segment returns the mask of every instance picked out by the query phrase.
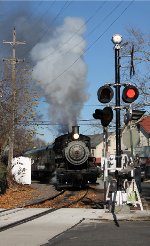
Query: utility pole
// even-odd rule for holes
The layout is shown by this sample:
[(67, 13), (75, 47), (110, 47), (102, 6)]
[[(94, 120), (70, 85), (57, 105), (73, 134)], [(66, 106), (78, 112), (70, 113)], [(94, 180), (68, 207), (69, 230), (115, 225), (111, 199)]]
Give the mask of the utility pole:
[(11, 168), (13, 156), (14, 149), (15, 131), (15, 127), (16, 109), (16, 63), (23, 62), (23, 60), (19, 59), (16, 58), (16, 45), (25, 44), (25, 42), (21, 42), (16, 40), (16, 31), (14, 27), (13, 34), (13, 41), (3, 41), (4, 44), (10, 44), (12, 47), (12, 57), (8, 59), (5, 59), (2, 61), (6, 61), (10, 63), (11, 64), (12, 72), (11, 77), (12, 75), (12, 117), (10, 129), (9, 140), (9, 149), (8, 164), (9, 168)]

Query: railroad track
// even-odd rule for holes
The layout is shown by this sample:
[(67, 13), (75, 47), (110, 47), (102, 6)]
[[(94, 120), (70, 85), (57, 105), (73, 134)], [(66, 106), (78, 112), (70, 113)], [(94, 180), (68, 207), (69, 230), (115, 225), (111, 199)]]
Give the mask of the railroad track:
[[(78, 203), (83, 203), (84, 205), (87, 203), (91, 206), (95, 205), (94, 206), (99, 209), (103, 208), (104, 202), (99, 200), (97, 203), (94, 199), (93, 199), (89, 197), (89, 192), (91, 188), (93, 191), (93, 186), (92, 188), (88, 187), (86, 190), (78, 191), (62, 191), (58, 194), (50, 197), (41, 201), (36, 202), (36, 204), (28, 204), (27, 206), (20, 208), (19, 207), (10, 209), (5, 209), (1, 211), (0, 212), (0, 219), (1, 223), (0, 232), (5, 231), (7, 230), (26, 223), (39, 218), (45, 216), (58, 210), (62, 208), (66, 208)], [(43, 209), (45, 211), (39, 212), (39, 209), (44, 206), (42, 205), (46, 202), (47, 208)], [(38, 208), (35, 210), (27, 209), (28, 207), (31, 208)], [(7, 224), (7, 220), (12, 221), (12, 222)], [(18, 217), (21, 219), (17, 220), (17, 218)]]
[(73, 191), (75, 190), (67, 190), (63, 192), (58, 196), (57, 196), (53, 199), (47, 199), (39, 204), (34, 204), (28, 207), (33, 208), (51, 208), (68, 207), (74, 204), (79, 202), (80, 201), (87, 195), (89, 189), (88, 186), (86, 190)]
[[(18, 206), (13, 208), (1, 210), (0, 213), (0, 217), (2, 223), (2, 218), (4, 222), (7, 218), (17, 214), (18, 215), (22, 214), (26, 209), (27, 207), (43, 203), (48, 200), (52, 200), (59, 196), (60, 196), (65, 192), (63, 191), (62, 191), (57, 194), (53, 196), (43, 199), (36, 200), (36, 201), (31, 203), (27, 203), (26, 205), (21, 206), (21, 204)], [(15, 221), (15, 216), (14, 218), (14, 222), (5, 225), (0, 227), (0, 232), (14, 227), (27, 222), (33, 220), (57, 210), (57, 209), (52, 208), (40, 213), (38, 213), (33, 215), (26, 218), (20, 219), (22, 220)]]
[[(35, 214), (31, 216), (21, 219), (5, 225), (0, 227), (0, 232), (10, 229), (17, 226), (28, 222), (39, 218), (46, 215), (51, 213), (59, 209), (49, 209), (47, 210), (46, 210), (40, 213)], [(15, 210), (11, 212), (14, 213), (18, 212), (17, 209), (13, 209)], [(6, 214), (5, 216), (4, 219), (4, 221), (6, 217), (7, 218)], [(10, 212), (9, 215), (10, 217)], [(22, 214), (22, 211), (21, 212)]]
[[(0, 212), (0, 219), (1, 223), (0, 232), (4, 231), (17, 226), (47, 215), (56, 211), (62, 208), (72, 207), (77, 204), (79, 203), (83, 205), (82, 207), (86, 208), (86, 207), (102, 209), (103, 208), (104, 202), (102, 198), (103, 198), (103, 192), (98, 189), (97, 188), (97, 187), (92, 185), (86, 188), (88, 189), (76, 191), (71, 190), (69, 191), (62, 191), (52, 196), (46, 198), (36, 199), (36, 201), (25, 203), (27, 204), (20, 205), (14, 208), (9, 209), (5, 209), (1, 211)], [(100, 197), (94, 198), (94, 195), (90, 197), (90, 192), (94, 194), (95, 192), (99, 194), (101, 193), (101, 200)], [(36, 210), (32, 210), (32, 211), (33, 212), (29, 213), (31, 210), (26, 208), (37, 208)], [(42, 209), (45, 211), (39, 212), (38, 208), (44, 208)], [(7, 223), (8, 218), (11, 223), (7, 224)], [(20, 219), (21, 220), (17, 220), (17, 214)]]
[[(73, 200), (70, 198), (73, 197), (73, 193), (75, 192), (71, 192), (70, 194), (66, 193), (68, 194), (62, 199), (61, 198), (59, 204), (57, 207), (45, 209), (45, 211), (41, 212), (39, 212), (36, 210), (37, 213), (33, 215), (33, 213), (31, 216), (25, 217), (19, 220), (16, 220), (16, 213), (18, 217), (19, 215), (23, 216), (23, 212), (30, 211), (24, 207), (25, 208), (18, 208), (8, 209), (1, 211), (0, 217), (1, 219), (1, 223), (3, 222), (7, 223), (6, 222), (9, 216), (10, 219), (14, 221), (12, 222), (4, 225), (0, 227), (0, 232), (13, 228), (20, 225), (31, 221), (37, 219), (41, 217), (49, 214), (58, 210), (62, 208), (68, 207), (75, 203), (79, 202), (81, 200), (87, 195), (88, 191), (88, 188), (81, 196), (77, 198), (79, 199)], [(52, 198), (52, 197), (47, 200), (54, 200), (56, 199), (56, 195), (55, 197)], [(60, 192), (58, 196), (62, 196), (63, 192)], [(33, 207), (33, 204), (29, 206)], [(55, 201), (58, 202), (58, 199)], [(65, 198), (65, 203), (64, 201)]]

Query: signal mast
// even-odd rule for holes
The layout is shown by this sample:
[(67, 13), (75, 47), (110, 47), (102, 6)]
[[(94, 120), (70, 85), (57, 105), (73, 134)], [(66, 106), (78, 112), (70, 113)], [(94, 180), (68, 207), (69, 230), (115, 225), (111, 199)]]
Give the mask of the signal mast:
[[(129, 104), (130, 105), (126, 107), (127, 109), (125, 114), (124, 119), (125, 124), (128, 124), (131, 120), (135, 118), (140, 119), (140, 118), (145, 112), (146, 111), (134, 110), (132, 108), (132, 103), (138, 98), (139, 94), (139, 92), (136, 86), (129, 84), (121, 84), (120, 81), (120, 66), (121, 68), (120, 61), (121, 58), (120, 53), (122, 40), (122, 36), (119, 34), (115, 34), (112, 38), (112, 42), (114, 43), (115, 57), (115, 83), (113, 84), (107, 84), (99, 88), (97, 92), (97, 96), (100, 103), (105, 103), (103, 104), (109, 103), (112, 99), (114, 95), (114, 94), (113, 90), (111, 86), (115, 87), (115, 105), (114, 109), (116, 112), (116, 168), (121, 168), (121, 160), (122, 156), (121, 145), (121, 129), (120, 116), (120, 112), (123, 108), (120, 103), (120, 90), (121, 86), (125, 86), (122, 92), (122, 99), (124, 102)], [(105, 132), (105, 130), (109, 125), (113, 118), (113, 110), (111, 106), (107, 106), (102, 109), (96, 109), (94, 114), (93, 115), (94, 118), (100, 120)], [(119, 196), (122, 196), (121, 192), (122, 190), (124, 177), (123, 176), (121, 172), (121, 174), (116, 171), (117, 189)], [(107, 169), (107, 161), (105, 158), (104, 171)], [(104, 184), (105, 182), (105, 171), (104, 173)], [(133, 55), (132, 53), (131, 56), (132, 60), (133, 59)], [(104, 185), (104, 190), (105, 188), (105, 183)], [(133, 53), (133, 49), (132, 52)]]

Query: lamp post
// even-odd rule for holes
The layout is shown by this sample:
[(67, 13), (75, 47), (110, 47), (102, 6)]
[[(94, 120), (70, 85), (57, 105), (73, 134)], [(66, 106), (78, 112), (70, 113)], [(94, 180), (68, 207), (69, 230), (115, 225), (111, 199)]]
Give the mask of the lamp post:
[(120, 51), (121, 47), (120, 45), (122, 41), (122, 36), (119, 34), (114, 34), (112, 38), (112, 42), (113, 42), (115, 46), (114, 45), (115, 55), (115, 85), (114, 83), (115, 91), (115, 101), (116, 119), (116, 166), (117, 168), (121, 167), (121, 134), (120, 117), (120, 109), (121, 111), (120, 104), (120, 89), (121, 85), (120, 80)]

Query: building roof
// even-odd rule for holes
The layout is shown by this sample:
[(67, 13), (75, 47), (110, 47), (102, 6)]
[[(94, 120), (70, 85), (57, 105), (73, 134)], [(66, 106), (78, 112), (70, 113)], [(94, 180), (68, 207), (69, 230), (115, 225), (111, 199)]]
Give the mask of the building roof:
[(142, 118), (139, 122), (140, 127), (148, 134), (150, 134), (150, 116), (146, 116)]
[(90, 137), (91, 141), (91, 148), (96, 148), (97, 145), (103, 141), (103, 133), (100, 134), (88, 135)]
[[(99, 133), (101, 134), (87, 135), (90, 137), (91, 141), (91, 148), (96, 148), (96, 146), (100, 144), (102, 141), (103, 143), (103, 133)], [(111, 132), (112, 133), (108, 133), (108, 137), (113, 133)]]

